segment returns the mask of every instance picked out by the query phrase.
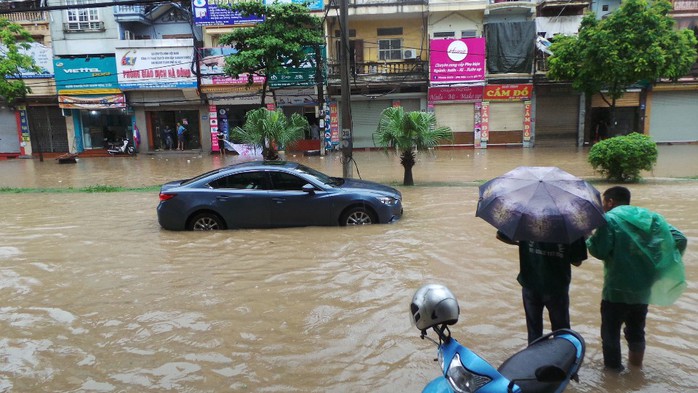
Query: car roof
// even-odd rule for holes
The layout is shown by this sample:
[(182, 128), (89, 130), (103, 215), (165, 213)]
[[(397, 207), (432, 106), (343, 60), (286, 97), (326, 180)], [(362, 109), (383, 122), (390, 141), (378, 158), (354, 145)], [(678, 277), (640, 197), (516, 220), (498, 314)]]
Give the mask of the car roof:
[(245, 162), (234, 164), (227, 167), (229, 169), (238, 169), (243, 168), (260, 169), (279, 168), (292, 169), (296, 168), (300, 165), (296, 162), (284, 161), (248, 161)]

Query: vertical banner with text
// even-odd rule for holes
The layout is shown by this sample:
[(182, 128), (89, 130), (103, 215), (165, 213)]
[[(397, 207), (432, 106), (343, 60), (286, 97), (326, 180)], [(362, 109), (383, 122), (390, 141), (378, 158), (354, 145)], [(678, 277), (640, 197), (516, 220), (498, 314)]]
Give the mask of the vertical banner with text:
[(219, 152), (220, 148), (217, 137), (218, 131), (218, 122), (217, 105), (209, 105), (209, 121), (211, 133), (210, 138), (211, 136), (211, 144), (213, 152)]
[(483, 149), (489, 140), (489, 102), (482, 102), (481, 105), (481, 142)]

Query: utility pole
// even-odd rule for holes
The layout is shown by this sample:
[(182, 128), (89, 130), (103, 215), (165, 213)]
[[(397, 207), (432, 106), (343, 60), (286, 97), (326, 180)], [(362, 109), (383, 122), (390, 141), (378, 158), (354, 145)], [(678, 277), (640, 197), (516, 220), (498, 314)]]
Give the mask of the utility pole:
[(315, 56), (316, 72), (315, 76), (317, 93), (317, 108), (316, 113), (318, 120), (320, 147), (320, 153), (323, 157), (325, 154), (325, 131), (326, 126), (325, 121), (324, 76), (324, 64), (322, 61), (322, 47), (319, 45), (315, 45)]
[(348, 178), (353, 178), (352, 163), (353, 142), (352, 135), (352, 123), (350, 98), (351, 94), (350, 89), (349, 61), (350, 63), (349, 48), (348, 9), (348, 0), (340, 0), (340, 30), (341, 34), (340, 57), (341, 97), (341, 142), (343, 173), (343, 177)]

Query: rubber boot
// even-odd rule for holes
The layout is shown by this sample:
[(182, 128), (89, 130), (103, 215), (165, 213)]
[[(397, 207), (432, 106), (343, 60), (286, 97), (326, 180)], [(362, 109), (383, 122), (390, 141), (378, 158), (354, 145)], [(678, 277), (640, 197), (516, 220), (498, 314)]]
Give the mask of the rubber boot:
[(629, 351), (628, 354), (628, 359), (629, 365), (640, 368), (642, 366), (644, 355), (644, 351)]

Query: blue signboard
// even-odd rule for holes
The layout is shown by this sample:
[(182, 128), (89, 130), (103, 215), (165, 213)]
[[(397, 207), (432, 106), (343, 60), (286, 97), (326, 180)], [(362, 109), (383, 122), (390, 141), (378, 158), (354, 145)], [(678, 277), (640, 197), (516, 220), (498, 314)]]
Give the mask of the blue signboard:
[[(195, 25), (229, 25), (250, 24), (263, 22), (265, 18), (252, 16), (248, 17), (243, 17), (238, 13), (222, 7), (225, 5), (230, 5), (236, 2), (236, 0), (193, 0), (192, 5)], [(286, 2), (302, 4), (309, 2), (309, 11), (322, 11), (324, 7), (323, 0), (285, 0), (281, 2)], [(274, 0), (261, 0), (266, 4), (271, 4)]]
[(230, 25), (249, 24), (262, 22), (265, 18), (256, 16), (244, 17), (237, 12), (224, 8), (221, 6), (233, 4), (236, 0), (193, 0), (192, 5), (195, 25)]
[(73, 58), (64, 58), (54, 59), (54, 69), (57, 89), (60, 95), (64, 90), (73, 90), (103, 92), (106, 90), (116, 92), (120, 92), (118, 82), (116, 64), (114, 56), (107, 56), (99, 55), (94, 57), (90, 56)]

